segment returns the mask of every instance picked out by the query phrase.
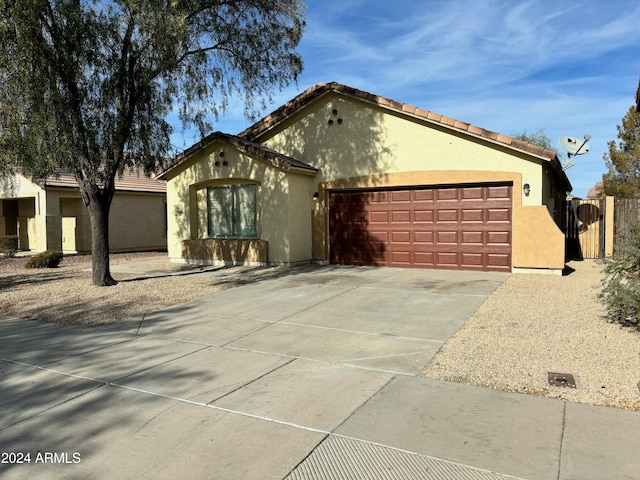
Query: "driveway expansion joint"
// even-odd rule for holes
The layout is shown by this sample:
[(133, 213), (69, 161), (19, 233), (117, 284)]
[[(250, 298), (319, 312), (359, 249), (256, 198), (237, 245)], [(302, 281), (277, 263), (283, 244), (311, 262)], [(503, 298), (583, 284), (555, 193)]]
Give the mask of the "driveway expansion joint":
[(294, 358), (290, 358), (285, 363), (281, 364), (249, 381), (244, 383), (236, 388), (231, 390), (220, 396), (208, 402), (207, 405), (211, 406), (216, 402), (250, 385), (279, 370), (297, 360)]
[(562, 457), (564, 445), (564, 439), (566, 424), (567, 400), (563, 400), (562, 419), (562, 424), (561, 428), (559, 445), (558, 454), (558, 461), (557, 480), (560, 480), (562, 471)]

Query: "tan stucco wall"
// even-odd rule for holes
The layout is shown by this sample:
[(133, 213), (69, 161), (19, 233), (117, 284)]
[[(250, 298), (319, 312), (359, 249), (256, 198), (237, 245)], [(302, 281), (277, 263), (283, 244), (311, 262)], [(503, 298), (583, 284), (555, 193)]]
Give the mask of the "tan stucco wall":
[(312, 214), (317, 202), (313, 200), (313, 194), (316, 190), (308, 188), (315, 183), (306, 178), (302, 182), (298, 176), (290, 176), (289, 191), (290, 192), (289, 225), (291, 225), (290, 246), (290, 263), (309, 261), (312, 257)]
[(166, 197), (162, 194), (149, 194), (134, 192), (117, 192), (112, 202), (109, 221), (109, 243), (111, 251), (158, 250), (166, 250)]
[(309, 260), (311, 256), (311, 213), (313, 206), (312, 192), (315, 185), (309, 176), (286, 172), (266, 162), (241, 153), (234, 148), (216, 141), (185, 162), (178, 171), (167, 176), (168, 234), (168, 252), (170, 258), (179, 259), (182, 254), (182, 241), (207, 237), (206, 188), (214, 185), (240, 183), (253, 183), (257, 185), (257, 221), (259, 238), (268, 242), (268, 258), (271, 263), (289, 263)]
[[(151, 250), (166, 250), (166, 206), (164, 194), (150, 194), (138, 192), (126, 192), (118, 191), (115, 195), (111, 205), (109, 221), (109, 248), (113, 252)], [(91, 249), (91, 230), (89, 212), (82, 202), (79, 193), (72, 189), (49, 189), (46, 193), (46, 213), (47, 249), (63, 249), (63, 237), (70, 234), (63, 226), (66, 218), (75, 218), (75, 241), (65, 242), (64, 250), (88, 253)], [(75, 248), (70, 247), (75, 243)]]
[(560, 270), (564, 269), (565, 253), (565, 237), (563, 233), (557, 226), (546, 206), (531, 206), (514, 209), (513, 222), (513, 267), (527, 269), (531, 268)]
[(613, 245), (615, 226), (614, 216), (615, 206), (615, 198), (612, 196), (605, 196), (605, 251), (604, 253), (607, 258), (613, 255), (614, 245)]
[[(89, 252), (91, 247), (91, 235), (89, 215), (80, 198), (79, 192), (74, 189), (60, 189), (50, 188), (46, 190), (17, 173), (14, 177), (0, 179), (0, 199), (15, 199), (18, 206), (18, 218), (10, 220), (20, 226), (21, 245), (33, 251), (42, 251), (48, 249), (63, 250), (63, 236), (72, 234), (76, 237), (70, 241), (66, 238), (65, 247), (72, 245), (74, 251)], [(110, 247), (112, 251), (123, 251), (161, 249), (166, 249), (166, 207), (164, 194), (152, 194), (118, 191), (115, 196), (110, 211)]]
[(321, 183), (341, 178), (350, 178), (376, 174), (418, 171), (446, 171), (457, 170), (505, 172), (514, 171), (522, 174), (522, 183), (530, 183), (532, 193), (523, 199), (523, 205), (543, 205), (543, 165), (547, 161), (530, 155), (517, 153), (497, 143), (486, 139), (482, 140), (464, 133), (453, 132), (426, 120), (410, 119), (361, 101), (329, 93), (258, 140), (270, 147), (319, 167), (321, 171), (316, 180)]
[(46, 209), (44, 190), (36, 184), (20, 174), (0, 178), (0, 199), (9, 199), (16, 200), (17, 212), (6, 218), (4, 213), (0, 213), (0, 235), (7, 234), (7, 227), (12, 231), (18, 229), (20, 238), (20, 249), (46, 250), (46, 220), (43, 213)]

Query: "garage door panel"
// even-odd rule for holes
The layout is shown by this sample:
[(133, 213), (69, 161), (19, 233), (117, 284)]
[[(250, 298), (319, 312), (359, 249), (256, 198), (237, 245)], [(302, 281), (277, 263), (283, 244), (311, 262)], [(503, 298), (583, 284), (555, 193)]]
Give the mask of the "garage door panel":
[(411, 251), (407, 250), (401, 250), (399, 251), (393, 251), (389, 252), (390, 260), (393, 264), (402, 265), (407, 266), (407, 267), (411, 265)]
[(339, 215), (335, 217), (335, 220), (339, 222), (345, 224), (352, 223), (357, 223), (366, 225), (368, 222), (368, 216), (366, 212), (353, 209), (352, 208), (351, 213), (343, 212)]
[(470, 200), (482, 200), (484, 196), (485, 189), (482, 187), (468, 187), (461, 190), (461, 200), (465, 201)]
[(390, 232), (386, 231), (374, 231), (370, 232), (369, 237), (370, 241), (378, 243), (385, 244), (389, 242), (390, 238)]
[(413, 244), (434, 244), (434, 231), (413, 231)]
[(487, 222), (499, 222), (510, 223), (511, 219), (511, 209), (505, 208), (500, 209), (487, 209)]
[(458, 201), (458, 188), (443, 188), (441, 189), (434, 189), (434, 192), (436, 192), (436, 197), (437, 201), (443, 201), (447, 202), (452, 201)]
[(436, 218), (438, 223), (453, 222), (458, 222), (458, 210), (454, 209), (441, 209), (436, 211)]
[(405, 231), (392, 231), (391, 234), (391, 243), (397, 244), (398, 243), (411, 244), (411, 232), (407, 230), (403, 230)]
[(483, 245), (485, 242), (484, 236), (484, 232), (480, 231), (465, 231), (461, 233), (461, 245)]
[(400, 210), (396, 211), (392, 211), (391, 214), (391, 223), (397, 224), (400, 223), (410, 223), (411, 219), (411, 214), (409, 210)]
[(434, 210), (430, 209), (431, 210), (413, 210), (413, 223), (433, 223), (435, 217)]
[(484, 220), (484, 212), (485, 210), (481, 208), (475, 209), (463, 209), (461, 212), (461, 222), (464, 223), (469, 222), (473, 222), (482, 223)]
[(370, 241), (370, 233), (365, 230), (351, 230), (349, 239), (352, 244), (365, 245)]
[(453, 244), (458, 245), (458, 231), (440, 231), (436, 233), (436, 244)]
[(371, 225), (372, 224), (388, 224), (389, 222), (389, 212), (387, 211), (372, 211), (369, 216)]
[(415, 203), (426, 202), (433, 202), (435, 198), (434, 191), (433, 189), (428, 189), (424, 190), (412, 190), (413, 196), (413, 200)]
[(499, 267), (510, 268), (511, 261), (510, 260), (510, 255), (504, 254), (490, 254), (486, 256), (488, 260), (487, 264), (488, 266)]
[(510, 201), (511, 199), (511, 186), (504, 185), (502, 186), (490, 186), (486, 187), (487, 195), (487, 199), (504, 199)]
[(435, 268), (435, 256), (433, 252), (414, 252), (414, 265), (418, 267), (429, 268)]
[(471, 267), (476, 268), (480, 267), (480, 268), (484, 266), (484, 260), (486, 256), (482, 254), (478, 253), (461, 253), (461, 266), (466, 268)]
[(366, 199), (368, 204), (384, 204), (388, 203), (388, 192), (380, 191), (382, 192), (372, 192), (367, 195)]
[(511, 236), (510, 232), (505, 231), (503, 232), (487, 232), (487, 239), (486, 243), (490, 245), (492, 244), (509, 245), (511, 244)]
[(437, 264), (441, 266), (456, 266), (459, 264), (458, 259), (458, 252), (436, 252)]
[(411, 200), (411, 191), (407, 190), (403, 190), (405, 191), (394, 191), (390, 192), (391, 198), (391, 202), (394, 203), (398, 203), (400, 202), (405, 203), (409, 203)]
[(511, 217), (512, 213), (511, 186), (495, 185), (476, 185), (468, 187), (456, 187), (413, 189), (400, 189), (392, 191), (358, 192), (331, 192), (330, 197), (330, 211), (329, 216), (331, 263), (366, 265), (381, 265), (401, 267), (442, 268), (509, 271), (511, 267)]

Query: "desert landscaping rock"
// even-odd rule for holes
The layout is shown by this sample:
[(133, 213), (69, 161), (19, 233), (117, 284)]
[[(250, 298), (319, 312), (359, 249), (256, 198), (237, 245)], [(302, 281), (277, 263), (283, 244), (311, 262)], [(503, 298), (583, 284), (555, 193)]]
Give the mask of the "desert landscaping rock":
[[(0, 258), (0, 314), (55, 323), (91, 326), (107, 325), (129, 318), (138, 317), (174, 305), (186, 302), (243, 283), (238, 279), (229, 280), (223, 276), (215, 277), (199, 275), (201, 269), (168, 262), (165, 252), (146, 253), (112, 254), (110, 262), (114, 270), (120, 265), (125, 265), (130, 262), (150, 261), (158, 272), (154, 275), (112, 272), (113, 276), (119, 283), (111, 287), (98, 287), (91, 284), (91, 257), (86, 255), (65, 256), (58, 268), (25, 269), (26, 258)], [(250, 277), (259, 276), (260, 272), (272, 273), (276, 268), (231, 267), (223, 269), (229, 273), (251, 271)]]
[[(569, 262), (573, 273), (563, 276), (535, 274), (514, 274), (507, 279), (441, 349), (420, 374), (424, 377), (456, 382), (502, 390), (564, 399), (572, 401), (635, 410), (640, 410), (640, 393), (636, 385), (640, 376), (640, 331), (607, 322), (604, 310), (597, 297), (602, 287), (602, 262), (594, 260)], [(578, 388), (567, 388), (548, 385), (548, 372), (563, 372), (573, 374)]]

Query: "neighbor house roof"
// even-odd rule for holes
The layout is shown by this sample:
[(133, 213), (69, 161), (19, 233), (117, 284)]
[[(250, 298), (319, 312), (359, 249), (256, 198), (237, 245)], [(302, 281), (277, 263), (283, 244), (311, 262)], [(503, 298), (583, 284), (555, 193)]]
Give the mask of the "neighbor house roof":
[(174, 165), (159, 175), (159, 178), (166, 178), (165, 175), (196, 153), (202, 150), (216, 140), (231, 145), (240, 151), (258, 158), (286, 171), (294, 171), (307, 174), (315, 175), (319, 169), (301, 160), (288, 156), (262, 145), (237, 136), (220, 132), (214, 132), (201, 140), (177, 156), (174, 161)]
[[(146, 192), (150, 193), (166, 193), (166, 182), (154, 176), (149, 177), (141, 171), (137, 169), (126, 169), (123, 173), (122, 177), (116, 176), (115, 183), (115, 187), (116, 191)], [(43, 181), (37, 182), (44, 188), (50, 187), (61, 188), (80, 188), (73, 174), (62, 174), (48, 177)]]
[(364, 91), (335, 82), (319, 83), (306, 90), (274, 111), (240, 133), (239, 136), (253, 141), (316, 99), (328, 93), (333, 92), (358, 99), (375, 105), (454, 130), (462, 131), (473, 136), (477, 137), (546, 159), (551, 163), (558, 177), (566, 186), (568, 191), (572, 190), (571, 185), (561, 166), (556, 152), (552, 150), (520, 140), (436, 113)]

